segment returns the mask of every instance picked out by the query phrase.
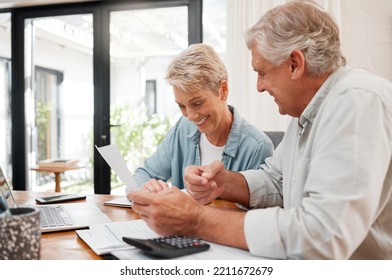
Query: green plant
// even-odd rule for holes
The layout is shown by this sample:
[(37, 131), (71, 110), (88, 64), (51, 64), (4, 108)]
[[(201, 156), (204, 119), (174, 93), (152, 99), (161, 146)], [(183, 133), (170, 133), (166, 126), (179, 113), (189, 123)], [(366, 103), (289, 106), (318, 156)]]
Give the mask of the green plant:
[(37, 132), (37, 142), (38, 150), (37, 152), (38, 160), (46, 159), (46, 158), (50, 157), (50, 150), (48, 150), (48, 146), (50, 146), (48, 132), (50, 121), (51, 106), (43, 101), (38, 100), (36, 103), (35, 114), (35, 121)]
[[(111, 143), (115, 143), (118, 147), (127, 164), (128, 167), (131, 172), (141, 165), (142, 165), (145, 159), (151, 155), (159, 144), (164, 138), (168, 130), (174, 124), (174, 119), (161, 115), (155, 114), (151, 116), (147, 116), (145, 107), (134, 108), (131, 104), (120, 104), (111, 108), (111, 124), (119, 125), (111, 129)], [(112, 182), (119, 182), (117, 177), (112, 171)]]
[[(113, 105), (111, 108), (111, 124), (116, 126), (111, 127), (111, 143), (118, 146), (121, 154), (127, 164), (128, 169), (132, 172), (144, 163), (144, 160), (152, 154), (163, 139), (169, 129), (174, 123), (178, 116), (170, 117), (156, 114), (148, 116), (144, 107), (135, 108), (133, 105), (124, 103), (125, 104)], [(71, 192), (86, 192), (86, 188), (90, 188), (93, 184), (91, 177), (78, 178), (78, 183), (67, 188)], [(123, 184), (112, 170), (111, 177), (111, 188), (115, 189)], [(86, 147), (93, 147), (93, 128), (87, 134)], [(92, 170), (93, 166), (93, 148), (91, 148), (89, 159), (86, 169)]]

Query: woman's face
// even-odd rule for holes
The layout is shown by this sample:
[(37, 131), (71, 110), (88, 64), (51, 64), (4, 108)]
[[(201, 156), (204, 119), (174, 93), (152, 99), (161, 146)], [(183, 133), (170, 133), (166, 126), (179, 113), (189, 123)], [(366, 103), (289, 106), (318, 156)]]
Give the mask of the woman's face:
[(218, 133), (223, 129), (222, 122), (227, 114), (224, 113), (227, 108), (226, 97), (227, 99), (227, 82), (222, 80), (219, 94), (214, 93), (208, 89), (202, 89), (193, 93), (184, 91), (175, 87), (173, 88), (174, 92), (175, 100), (181, 110), (182, 114), (197, 125), (201, 133), (205, 133), (206, 135)]

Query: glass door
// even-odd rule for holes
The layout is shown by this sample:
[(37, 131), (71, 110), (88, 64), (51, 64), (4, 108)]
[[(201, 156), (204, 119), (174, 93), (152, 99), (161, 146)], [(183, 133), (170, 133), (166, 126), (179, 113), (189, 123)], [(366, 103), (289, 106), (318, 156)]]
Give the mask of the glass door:
[[(111, 143), (115, 143), (119, 148), (131, 172), (144, 163), (144, 159), (154, 152), (156, 147), (163, 138), (169, 128), (179, 116), (179, 111), (174, 100), (172, 90), (164, 80), (166, 69), (173, 57), (188, 46), (188, 6), (183, 6), (162, 8), (113, 11), (110, 14), (110, 103)], [(125, 190), (121, 181), (112, 172), (111, 185), (111, 193), (124, 194)]]
[[(61, 173), (61, 192), (79, 192), (94, 193), (92, 170), (94, 96), (93, 75), (93, 30), (92, 26), (93, 14), (77, 14), (75, 15), (54, 16), (25, 19), (25, 103), (27, 134), (27, 159), (29, 167), (36, 167), (40, 161), (51, 159), (78, 160), (82, 168)], [(55, 172), (29, 170), (29, 184), (33, 191), (55, 190)]]

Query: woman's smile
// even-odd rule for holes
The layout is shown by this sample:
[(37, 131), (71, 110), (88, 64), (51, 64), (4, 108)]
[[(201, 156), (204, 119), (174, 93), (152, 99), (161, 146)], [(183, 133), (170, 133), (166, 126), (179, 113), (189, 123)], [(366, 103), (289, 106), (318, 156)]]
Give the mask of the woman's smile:
[(199, 121), (194, 121), (194, 122), (198, 127), (202, 126), (209, 117), (209, 115), (205, 117)]

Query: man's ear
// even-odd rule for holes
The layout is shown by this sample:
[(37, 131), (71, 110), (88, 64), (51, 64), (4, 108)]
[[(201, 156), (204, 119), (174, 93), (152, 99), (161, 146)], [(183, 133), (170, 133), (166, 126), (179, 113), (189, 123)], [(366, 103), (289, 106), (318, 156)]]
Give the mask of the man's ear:
[(304, 75), (306, 66), (305, 63), (305, 58), (302, 52), (301, 51), (296, 49), (296, 50), (293, 51), (290, 56), (290, 63), (292, 78), (293, 80), (301, 78)]

